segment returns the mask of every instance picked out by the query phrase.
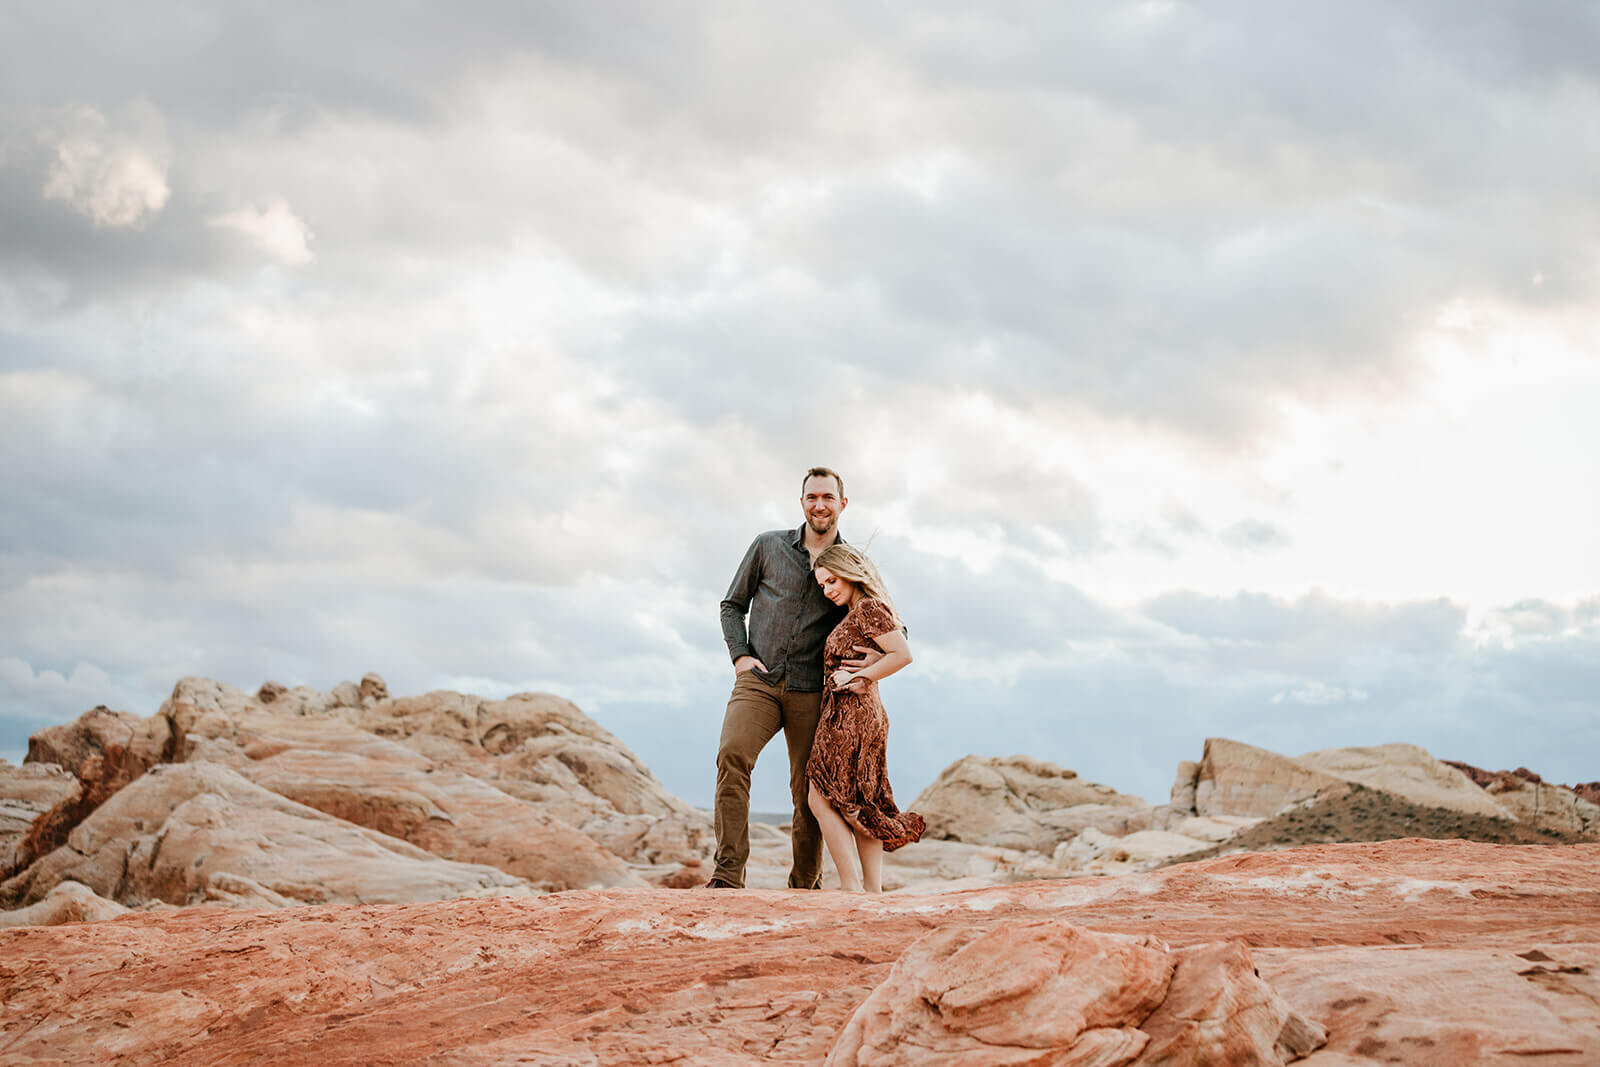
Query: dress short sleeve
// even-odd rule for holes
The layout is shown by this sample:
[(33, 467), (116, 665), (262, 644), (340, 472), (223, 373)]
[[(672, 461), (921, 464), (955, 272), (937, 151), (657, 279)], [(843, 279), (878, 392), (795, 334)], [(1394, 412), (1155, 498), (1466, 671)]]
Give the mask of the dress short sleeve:
[(859, 624), (862, 634), (874, 638), (899, 628), (890, 609), (884, 602), (875, 598), (868, 598), (861, 603), (859, 614)]

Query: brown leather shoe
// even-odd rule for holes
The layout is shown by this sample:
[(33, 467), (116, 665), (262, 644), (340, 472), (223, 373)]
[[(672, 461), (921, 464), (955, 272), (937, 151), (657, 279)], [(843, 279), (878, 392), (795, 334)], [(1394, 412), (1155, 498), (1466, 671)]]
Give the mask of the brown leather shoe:
[(741, 887), (719, 877), (713, 877), (706, 883), (705, 888), (714, 889), (739, 889)]

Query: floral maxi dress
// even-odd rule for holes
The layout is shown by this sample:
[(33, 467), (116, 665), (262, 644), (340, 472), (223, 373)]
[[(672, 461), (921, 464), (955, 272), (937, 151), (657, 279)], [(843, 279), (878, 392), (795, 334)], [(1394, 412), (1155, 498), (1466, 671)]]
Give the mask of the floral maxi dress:
[(834, 689), (832, 678), (845, 658), (854, 658), (853, 644), (880, 648), (874, 639), (899, 627), (887, 605), (875, 598), (859, 597), (828, 638), (824, 650), (824, 690), (819, 721), (807, 769), (808, 778), (839, 814), (882, 841), (887, 852), (919, 840), (926, 826), (923, 818), (914, 812), (899, 812), (887, 777), (886, 756), (888, 721), (875, 682), (869, 682), (864, 694)]

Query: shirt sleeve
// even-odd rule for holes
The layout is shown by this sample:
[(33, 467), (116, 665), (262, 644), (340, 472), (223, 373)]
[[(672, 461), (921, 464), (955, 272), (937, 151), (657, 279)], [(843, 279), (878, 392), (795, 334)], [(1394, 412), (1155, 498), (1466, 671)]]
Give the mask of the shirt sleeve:
[(861, 630), (865, 635), (874, 638), (901, 628), (888, 607), (881, 599), (867, 599), (861, 606), (860, 619)]
[(743, 656), (754, 656), (755, 652), (750, 645), (747, 624), (747, 614), (761, 580), (761, 543), (758, 537), (749, 547), (720, 605), (721, 625), (725, 641), (732, 661), (736, 661)]

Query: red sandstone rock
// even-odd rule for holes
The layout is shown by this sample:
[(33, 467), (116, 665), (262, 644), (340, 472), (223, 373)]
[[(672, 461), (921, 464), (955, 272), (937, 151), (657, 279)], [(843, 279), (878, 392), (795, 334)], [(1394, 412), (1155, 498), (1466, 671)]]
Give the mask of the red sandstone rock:
[(1319, 1024), (1293, 1012), (1275, 990), (1257, 974), (1250, 952), (1238, 941), (1194, 945), (1175, 954), (1175, 969), (1169, 990), (1157, 1009), (1138, 1026), (1151, 1039), (1135, 1063), (1139, 1067), (1153, 1067), (1158, 1064), (1228, 1067), (1239, 1064), (1294, 1062), (1326, 1043), (1326, 1030)]
[(1516, 771), (1489, 771), (1461, 761), (1443, 760), (1442, 762), (1461, 771), (1475, 783), (1481, 787), (1487, 787), (1491, 782), (1506, 776), (1520, 777), (1526, 780), (1536, 782), (1542, 781), (1540, 776), (1520, 766)]
[(1506, 774), (1496, 778), (1485, 787), (1485, 791), (1498, 805), (1529, 826), (1592, 839), (1600, 836), (1600, 806), (1579, 796), (1571, 790), (1518, 774)]
[(1174, 952), (1153, 938), (1097, 933), (1052, 920), (1001, 925), (985, 931), (949, 926), (919, 939), (899, 958), (887, 979), (854, 1012), (834, 1044), (827, 1062), (838, 1067), (911, 1067), (937, 1063), (1153, 1065), (1181, 1064), (1208, 1067), (1284, 1063), (1302, 1058), (1326, 1042), (1322, 1026), (1298, 1016), (1256, 972), (1248, 948), (1237, 942), (1209, 943)]
[(1011, 923), (982, 931), (954, 925), (924, 936), (906, 949), (886, 978), (852, 1014), (826, 1059), (830, 1067), (910, 1067), (914, 1065), (982, 1062), (996, 1065), (1037, 1063), (1125, 1065), (1133, 1061), (1150, 1037), (1137, 1028), (1165, 998), (1175, 963), (1162, 945), (1130, 937), (1085, 931), (1060, 921)]
[(696, 858), (684, 862), (676, 869), (656, 878), (656, 884), (662, 888), (675, 889), (690, 889), (703, 887), (711, 876), (711, 868)]
[[(195, 908), (82, 925), (0, 931), (0, 1047), (11, 1062), (106, 1061), (227, 1064), (313, 1061), (321, 1067), (382, 1062), (816, 1064), (913, 943), (939, 930), (975, 934), (1043, 921), (1160, 940), (1174, 947), (1179, 964), (1165, 998), (1175, 1018), (1204, 1026), (1257, 999), (1182, 990), (1184, 961), (1197, 958), (1200, 977), (1233, 965), (1205, 962), (1193, 947), (1231, 939), (1245, 942), (1262, 977), (1293, 1012), (1327, 1026), (1327, 1045), (1303, 1061), (1309, 1067), (1389, 1061), (1456, 1065), (1514, 1063), (1586, 1067), (1600, 1061), (1600, 845), (1512, 846), (1409, 840), (1247, 854), (1120, 878), (1016, 884), (934, 896), (746, 891), (606, 890), (510, 900), (467, 900), (385, 906), (326, 906), (262, 912)], [(1161, 1007), (1140, 1025), (1158, 1028)]]
[(1571, 788), (1544, 782), (1540, 775), (1524, 767), (1509, 771), (1488, 771), (1460, 761), (1442, 761), (1464, 774), (1489, 794), (1496, 804), (1520, 821), (1532, 826), (1568, 834), (1592, 837), (1600, 836), (1600, 783), (1593, 783), (1592, 796), (1582, 785)]

